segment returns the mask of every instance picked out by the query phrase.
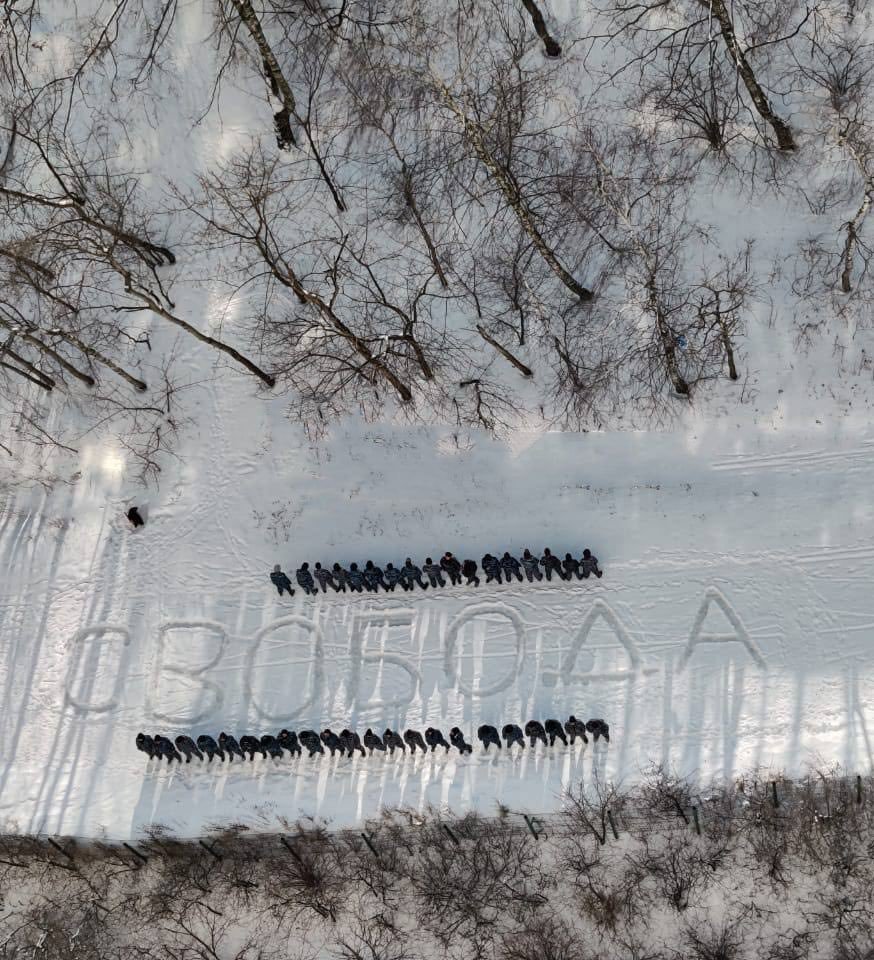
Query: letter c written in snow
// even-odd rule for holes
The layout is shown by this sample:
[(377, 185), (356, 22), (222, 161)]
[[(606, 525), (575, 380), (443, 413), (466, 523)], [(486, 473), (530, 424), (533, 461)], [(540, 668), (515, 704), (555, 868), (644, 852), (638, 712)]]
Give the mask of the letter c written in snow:
[[(522, 670), (526, 648), (525, 626), (518, 612), (508, 605), (483, 603), (473, 605), (460, 612), (451, 623), (447, 631), (444, 650), (444, 669), (447, 680), (453, 684), (457, 684), (459, 691), (467, 697), (487, 698), (507, 689), (514, 683)], [(488, 686), (476, 689), (466, 682), (457, 671), (455, 652), (459, 631), (469, 622), (478, 617), (497, 616), (506, 618), (512, 626), (515, 636), (515, 653), (513, 665), (506, 675)]]

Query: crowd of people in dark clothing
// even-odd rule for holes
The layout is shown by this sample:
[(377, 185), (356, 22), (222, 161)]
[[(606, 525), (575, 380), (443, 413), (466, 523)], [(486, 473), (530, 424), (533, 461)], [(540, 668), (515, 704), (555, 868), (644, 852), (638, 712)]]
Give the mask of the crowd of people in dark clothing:
[[(429, 556), (421, 568), (408, 557), (400, 568), (389, 562), (382, 568), (369, 559), (361, 570), (354, 561), (347, 569), (335, 562), (329, 570), (317, 561), (312, 571), (306, 561), (296, 571), (296, 581), (307, 595), (316, 595), (319, 589), (325, 594), (329, 586), (336, 592), (377, 592), (381, 589), (393, 593), (398, 585), (405, 591), (411, 591), (417, 586), (424, 590), (447, 586), (446, 577), (450, 586), (461, 585), (464, 576), (466, 585), (480, 586), (479, 567), (474, 559), (459, 560), (448, 550), (436, 564)], [(587, 547), (579, 560), (568, 552), (562, 561), (546, 547), (539, 559), (526, 548), (520, 560), (505, 551), (500, 558), (486, 553), (479, 563), (486, 583), (523, 582), (523, 573), (528, 582), (557, 579), (566, 581), (588, 579), (592, 574), (600, 579), (603, 574), (597, 559)], [(281, 596), (286, 592), (292, 597), (295, 592), (290, 579), (277, 563), (269, 577)]]
[[(265, 758), (281, 759), (286, 751), (291, 756), (300, 756), (305, 749), (311, 758), (328, 750), (331, 755), (352, 757), (356, 751), (366, 756), (377, 751), (393, 755), (395, 750), (425, 753), (443, 747), (448, 753), (453, 746), (463, 755), (474, 751), (459, 727), (450, 729), (448, 743), (439, 729), (429, 726), (423, 734), (410, 728), (403, 733), (388, 728), (381, 735), (368, 728), (362, 738), (354, 731), (345, 728), (338, 734), (328, 728), (319, 733), (313, 730), (291, 731), (283, 728), (277, 735), (267, 734), (262, 736), (246, 735), (237, 739), (222, 732), (217, 740), (208, 735), (199, 735), (195, 741), (191, 736), (181, 735), (172, 740), (161, 735), (150, 736), (140, 732), (136, 738), (136, 747), (151, 759), (166, 759), (170, 765), (174, 761), (190, 763), (192, 756), (211, 762), (215, 758), (232, 762), (235, 756), (253, 761), (256, 753)], [(580, 740), (587, 745), (590, 734), (596, 743), (602, 736), (609, 743), (609, 725), (602, 719), (579, 720), (572, 714), (564, 724), (554, 719), (528, 721), (524, 728), (512, 723), (505, 724), (500, 730), (492, 725), (480, 725), (476, 736), (487, 753), (491, 744), (501, 749), (504, 744), (508, 750), (515, 744), (524, 749), (526, 736), (532, 749), (538, 741), (552, 748), (557, 740), (566, 746)]]

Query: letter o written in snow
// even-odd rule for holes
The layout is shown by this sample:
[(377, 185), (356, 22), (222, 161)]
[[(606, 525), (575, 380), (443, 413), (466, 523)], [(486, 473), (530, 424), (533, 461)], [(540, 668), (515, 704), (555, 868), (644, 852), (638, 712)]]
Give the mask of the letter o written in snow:
[[(701, 644), (714, 644), (741, 643), (751, 658), (760, 668), (765, 669), (766, 665), (765, 659), (761, 651), (749, 635), (738, 615), (726, 597), (714, 585), (706, 590), (705, 595), (697, 614), (679, 662), (679, 670), (684, 669), (696, 647)], [(704, 633), (702, 628), (712, 604), (714, 604), (721, 610), (734, 631), (730, 633)]]
[[(444, 650), (444, 669), (447, 680), (452, 684), (457, 684), (459, 691), (467, 697), (487, 698), (508, 689), (515, 682), (521, 671), (524, 662), (526, 647), (525, 626), (517, 611), (508, 605), (497, 603), (484, 603), (471, 605), (458, 614), (450, 624), (446, 634)], [(460, 630), (467, 624), (481, 617), (501, 617), (509, 620), (515, 635), (515, 655), (513, 665), (506, 675), (490, 685), (476, 689), (461, 677), (457, 669), (455, 650)], [(486, 666), (491, 656), (489, 650), (484, 650), (483, 656)]]
[[(245, 675), (245, 688), (251, 704), (256, 713), (265, 720), (279, 722), (289, 721), (296, 718), (309, 709), (320, 699), (324, 681), (324, 645), (322, 632), (315, 622), (303, 616), (292, 614), (281, 618), (266, 626), (257, 632), (247, 655)], [(312, 672), (312, 682), (309, 696), (295, 708), (278, 712), (272, 711), (258, 701), (253, 683), (253, 672), (256, 667), (255, 660), (259, 648), (267, 636), (274, 631), (287, 626), (296, 626), (312, 635), (312, 645), (310, 650), (308, 663)], [(287, 639), (275, 644), (287, 653), (289, 645)], [(282, 680), (287, 679), (287, 675), (280, 671), (278, 675)], [(296, 688), (296, 693), (303, 693), (300, 689)]]
[[(130, 644), (130, 634), (125, 627), (101, 624), (80, 629), (70, 640), (72, 651), (64, 687), (64, 701), (79, 713), (103, 713), (113, 710), (118, 704), (124, 671), (121, 656), (123, 649)], [(102, 642), (110, 633), (120, 636), (120, 642), (113, 643), (111, 647), (118, 661), (111, 670), (104, 664), (104, 650), (107, 645), (85, 643), (87, 639), (92, 637)], [(102, 685), (100, 677), (105, 673), (111, 676), (110, 691), (101, 699), (95, 701), (89, 698)], [(89, 649), (94, 659), (86, 662)], [(86, 692), (90, 696), (85, 699)]]

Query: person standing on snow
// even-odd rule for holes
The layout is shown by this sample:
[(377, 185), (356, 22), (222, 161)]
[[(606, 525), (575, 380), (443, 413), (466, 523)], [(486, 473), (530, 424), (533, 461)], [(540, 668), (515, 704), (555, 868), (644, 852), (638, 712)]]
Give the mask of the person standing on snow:
[(323, 568), (320, 562), (315, 563), (314, 575), (323, 593), (327, 593), (327, 586), (330, 585), (336, 593), (339, 589), (330, 571)]
[(527, 580), (530, 582), (535, 579), (541, 582), (543, 576), (539, 568), (539, 562), (537, 558), (532, 556), (529, 549), (525, 548), (521, 562), (524, 569)]
[(476, 587), (480, 586), (480, 581), (477, 575), (477, 563), (471, 559), (466, 559), (462, 565), (461, 570), (466, 579), (466, 585), (470, 585), (472, 584)]
[(351, 592), (363, 593), (364, 585), (364, 578), (356, 563), (352, 562), (347, 573), (347, 582)]
[(603, 575), (603, 571), (598, 568), (598, 559), (592, 555), (590, 550), (587, 547), (583, 552), (583, 556), (580, 562), (580, 570), (582, 578), (587, 578), (593, 573), (600, 579)]
[(520, 583), (523, 579), (519, 562), (516, 558), (511, 556), (506, 550), (500, 561), (500, 565), (507, 582), (510, 583), (514, 575)]
[(270, 574), (270, 579), (277, 588), (279, 594), (281, 597), (286, 590), (291, 597), (295, 594), (290, 580), (286, 574), (282, 571), (280, 565), (276, 564)]
[(390, 592), (394, 592), (396, 586), (400, 583), (405, 591), (413, 587), (407, 587), (406, 583), (402, 580), (401, 572), (395, 568), (393, 564), (390, 562), (385, 565), (384, 576), (386, 590)]
[(565, 580), (570, 581), (576, 576), (577, 580), (582, 578), (579, 572), (579, 563), (570, 553), (566, 553), (565, 557), (562, 563)]
[(407, 557), (404, 565), (401, 571), (402, 580), (409, 585), (411, 590), (415, 582), (422, 589), (427, 591), (428, 585), (422, 580), (422, 572), (420, 568), (412, 563), (411, 558)]
[(432, 557), (427, 557), (423, 569), (424, 573), (428, 576), (431, 586), (435, 588), (438, 586), (445, 588), (446, 584), (442, 577), (441, 567), (433, 563)]
[(481, 565), (486, 578), (485, 583), (487, 584), (493, 580), (496, 580), (498, 584), (502, 583), (501, 574), (501, 567), (499, 562), (492, 554), (488, 553), (482, 557)]
[(141, 732), (137, 734), (135, 742), (137, 749), (147, 754), (148, 758), (152, 759), (157, 755), (160, 759), (160, 755), (156, 750), (153, 738)]
[(367, 560), (363, 574), (366, 585), (373, 592), (377, 592), (380, 586), (386, 591), (388, 590), (384, 578), (382, 569), (374, 564), (372, 560)]
[(296, 572), (296, 579), (298, 583), (304, 590), (306, 594), (315, 596), (317, 592), (315, 586), (314, 581), (307, 562), (304, 562)]
[(547, 581), (551, 581), (552, 573), (556, 573), (559, 579), (565, 579), (559, 560), (552, 554), (550, 548), (545, 548), (540, 562), (543, 567)]
[(451, 585), (461, 585), (461, 565), (451, 552), (447, 551), (440, 560), (440, 567), (445, 571), (449, 578)]

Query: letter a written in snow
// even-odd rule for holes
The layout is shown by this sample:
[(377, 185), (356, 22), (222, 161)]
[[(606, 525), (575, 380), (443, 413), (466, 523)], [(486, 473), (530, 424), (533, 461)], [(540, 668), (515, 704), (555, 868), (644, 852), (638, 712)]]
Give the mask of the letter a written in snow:
[[(712, 644), (741, 643), (758, 666), (763, 669), (766, 665), (763, 655), (748, 633), (737, 613), (724, 595), (715, 587), (708, 587), (693, 624), (688, 641), (683, 651), (679, 665), (680, 669), (684, 669), (697, 645), (707, 643)], [(703, 633), (703, 625), (713, 604), (720, 609), (732, 628), (731, 633)]]

